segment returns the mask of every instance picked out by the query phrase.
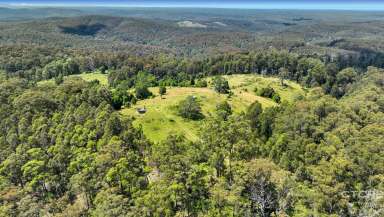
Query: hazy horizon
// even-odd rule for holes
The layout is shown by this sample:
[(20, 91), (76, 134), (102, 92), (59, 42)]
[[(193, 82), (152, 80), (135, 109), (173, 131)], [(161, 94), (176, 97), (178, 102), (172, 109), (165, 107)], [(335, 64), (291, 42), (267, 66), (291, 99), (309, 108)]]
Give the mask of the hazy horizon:
[(135, 0), (131, 1), (127, 0), (119, 1), (110, 1), (100, 0), (88, 1), (84, 0), (80, 1), (68, 0), (57, 1), (43, 0), (10, 0), (6, 1), (3, 1), (0, 5), (14, 7), (40, 7), (44, 6), (61, 7), (142, 7), (163, 7), (200, 8), (211, 8), (256, 9), (287, 9), (294, 10), (292, 9), (301, 10), (358, 10), (379, 11), (384, 10), (384, 3), (380, 1), (360, 1), (356, 0), (350, 1), (341, 0), (333, 1), (311, 1), (311, 2), (300, 0), (292, 1), (294, 0), (278, 0), (273, 2), (262, 0), (249, 0), (235, 1), (231, 0), (215, 1), (191, 1), (187, 0), (181, 1), (170, 0), (166, 1), (160, 0)]

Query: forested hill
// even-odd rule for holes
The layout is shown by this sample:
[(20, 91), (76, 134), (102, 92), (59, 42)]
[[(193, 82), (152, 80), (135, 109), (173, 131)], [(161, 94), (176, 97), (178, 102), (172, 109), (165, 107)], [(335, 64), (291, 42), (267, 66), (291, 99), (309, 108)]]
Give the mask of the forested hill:
[[(72, 217), (138, 216), (149, 217), (272, 217), (283, 216), (306, 217), (326, 217), (384, 216), (384, 68), (384, 24), (383, 12), (314, 11), (140, 8), (122, 9), (115, 8), (47, 9), (27, 8), (0, 8), (0, 216), (23, 217), (39, 216)], [(145, 131), (149, 126), (152, 133), (167, 132), (152, 137)], [(193, 135), (187, 134), (193, 127)]]
[[(89, 48), (103, 50), (133, 50), (138, 47), (134, 53), (141, 55), (157, 49), (162, 49), (178, 55), (193, 57), (207, 56), (224, 52), (247, 51), (272, 47), (279, 49), (284, 49), (307, 55), (350, 56), (355, 57), (361, 55), (367, 61), (374, 61), (378, 58), (382, 58), (382, 47), (380, 42), (383, 38), (382, 14), (378, 12), (371, 13), (357, 12), (340, 12), (336, 13), (315, 11), (312, 13), (296, 11), (278, 11), (206, 9), (199, 10), (195, 9), (168, 10), (156, 8), (140, 9), (92, 8), (86, 10), (82, 8), (46, 8), (6, 9), (2, 8), (3, 11), (21, 11), (25, 16), (23, 20), (17, 21), (7, 21), (3, 19), (0, 25), (0, 44), (31, 44), (45, 46), (53, 46), (75, 48)], [(28, 10), (41, 10), (41, 15), (41, 19), (28, 19)]]
[(85, 13), (80, 10), (78, 9), (50, 8), (27, 8), (29, 7), (19, 8), (21, 7), (11, 8), (6, 6), (2, 6), (0, 2), (0, 20), (3, 21), (15, 21), (19, 20), (40, 19), (50, 17), (62, 17), (79, 16)]
[(384, 90), (383, 69), (369, 68), (368, 72), (347, 91), (346, 95), (339, 100), (326, 95), (319, 89), (313, 89), (306, 97), (291, 104), (283, 103), (280, 107), (263, 108), (256, 102), (249, 108), (247, 113), (223, 116), (221, 111), (207, 120), (201, 130), (201, 137), (194, 144), (178, 134), (171, 136), (164, 142), (152, 144), (145, 139), (141, 131), (132, 127), (130, 119), (124, 119), (111, 107), (112, 93), (106, 87), (94, 82), (88, 83), (80, 79), (67, 79), (60, 85), (31, 86), (23, 79), (1, 77), (0, 90), (0, 140), (1, 144), (0, 159), (0, 212), (6, 216), (41, 216), (45, 215), (66, 216), (180, 216), (242, 216), (257, 213), (261, 215), (329, 216), (370, 215), (382, 205), (378, 198), (356, 197), (352, 192), (361, 191), (379, 192), (384, 190), (383, 169), (384, 161), (383, 152)]

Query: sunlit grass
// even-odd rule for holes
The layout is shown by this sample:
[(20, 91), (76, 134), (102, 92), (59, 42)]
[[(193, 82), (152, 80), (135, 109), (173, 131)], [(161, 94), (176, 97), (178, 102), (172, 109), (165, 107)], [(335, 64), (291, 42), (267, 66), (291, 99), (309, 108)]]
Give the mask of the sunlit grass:
[[(108, 85), (108, 76), (107, 74), (103, 74), (99, 72), (95, 72), (91, 73), (85, 73), (73, 75), (68, 76), (65, 78), (63, 79), (74, 77), (79, 77), (86, 81), (91, 82), (89, 81), (97, 80), (99, 81), (101, 85), (109, 86)], [(50, 79), (48, 80), (39, 81), (37, 84), (38, 86), (49, 85), (56, 83), (54, 79)]]
[(98, 72), (93, 72), (95, 73), (85, 73), (77, 75), (72, 75), (68, 77), (79, 77), (85, 80), (85, 81), (89, 81), (98, 80), (102, 86), (103, 85), (108, 86), (108, 78), (107, 74), (103, 74)]
[[(193, 121), (184, 119), (177, 115), (176, 106), (183, 99), (190, 95), (195, 96), (201, 102), (203, 113), (206, 116), (214, 115), (216, 105), (220, 102), (227, 100), (235, 113), (245, 112), (249, 105), (256, 101), (260, 102), (264, 107), (277, 106), (277, 104), (270, 99), (257, 96), (253, 89), (269, 86), (273, 87), (281, 96), (283, 100), (292, 101), (297, 96), (305, 93), (299, 84), (288, 81), (284, 81), (287, 85), (282, 87), (278, 78), (263, 77), (258, 75), (232, 75), (230, 76), (225, 76), (228, 80), (233, 94), (230, 98), (226, 95), (216, 93), (212, 88), (174, 87), (168, 87), (166, 95), (162, 98), (158, 95), (158, 87), (150, 88), (151, 92), (155, 94), (154, 98), (140, 101), (135, 105), (130, 108), (124, 109), (120, 112), (124, 115), (129, 115), (135, 117), (134, 125), (139, 126), (141, 125), (146, 136), (153, 141), (159, 141), (163, 140), (171, 133), (180, 133), (185, 135), (189, 140), (196, 140), (198, 137), (197, 133), (200, 126), (204, 120), (198, 121)], [(138, 114), (135, 109), (145, 107), (147, 110), (146, 114)]]

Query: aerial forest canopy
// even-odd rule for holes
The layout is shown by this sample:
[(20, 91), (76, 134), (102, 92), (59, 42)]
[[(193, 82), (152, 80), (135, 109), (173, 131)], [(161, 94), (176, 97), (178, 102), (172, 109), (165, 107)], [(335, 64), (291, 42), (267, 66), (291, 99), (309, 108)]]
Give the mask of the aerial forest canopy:
[[(311, 57), (274, 49), (244, 53), (233, 53), (218, 55), (200, 60), (192, 60), (188, 58), (179, 58), (171, 56), (137, 57), (125, 53), (79, 52), (70, 52), (62, 54), (64, 57), (57, 56), (57, 50), (52, 51), (47, 48), (31, 48), (23, 47), (16, 49), (8, 47), (0, 51), (2, 55), (2, 68), (8, 77), (21, 77), (33, 82), (87, 72), (101, 71), (103, 73), (108, 73), (108, 82), (113, 87), (123, 86), (130, 88), (136, 85), (144, 85), (141, 76), (153, 76), (143, 79), (148, 80), (145, 85), (154, 86), (158, 85), (179, 86), (191, 86), (195, 79), (213, 75), (246, 74), (253, 73), (278, 77), (295, 81), (306, 87), (322, 86), (325, 92), (337, 97), (343, 96), (348, 85), (357, 79), (358, 74), (365, 70), (357, 64), (346, 64), (340, 59), (323, 61), (323, 57)], [(50, 52), (42, 60), (34, 54), (37, 52)]]
[[(7, 17), (6, 13), (0, 16), (0, 121), (0, 216), (72, 216), (214, 217), (325, 216), (384, 216), (384, 61), (381, 45), (374, 42), (382, 35), (368, 39), (380, 26), (373, 27), (378, 21), (363, 12), (360, 22), (364, 23), (365, 37), (338, 28), (352, 28), (349, 21), (335, 20), (332, 26), (326, 16), (340, 17), (330, 12), (311, 14), (304, 12), (270, 12), (272, 18), (260, 20), (267, 12), (256, 15), (246, 10), (244, 15), (224, 10), (176, 12), (170, 15), (159, 9), (147, 9), (162, 19), (156, 20), (147, 11), (128, 18), (113, 9), (96, 11), (104, 16), (86, 16), (89, 11), (65, 9), (72, 12), (74, 17), (41, 19)], [(184, 21), (184, 12), (200, 19)], [(281, 28), (284, 41), (272, 35)], [(319, 27), (301, 38), (297, 36), (313, 27)], [(328, 42), (324, 30), (335, 37)], [(349, 12), (343, 12), (345, 16), (356, 22)], [(168, 134), (158, 136), (164, 128)], [(263, 29), (264, 24), (270, 25), (270, 30)], [(112, 11), (120, 17), (110, 17)], [(355, 23), (359, 28), (364, 24)]]

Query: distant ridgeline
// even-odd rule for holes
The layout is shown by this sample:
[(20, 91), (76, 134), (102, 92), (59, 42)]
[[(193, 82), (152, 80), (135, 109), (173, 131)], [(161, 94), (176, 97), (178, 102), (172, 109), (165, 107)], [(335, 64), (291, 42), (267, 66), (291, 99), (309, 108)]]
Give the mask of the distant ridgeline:
[[(330, 12), (312, 13), (305, 11), (268, 11), (250, 10), (178, 9), (107, 9), (103, 8), (93, 9), (75, 8), (57, 9), (51, 8), (45, 9), (37, 8), (11, 9), (1, 8), (0, 20), (11, 19), (12, 12), (16, 21), (0, 22), (0, 44), (23, 44), (78, 49), (87, 49), (96, 50), (101, 52), (118, 50), (141, 56), (143, 55), (163, 53), (194, 58), (198, 58), (230, 52), (245, 52), (272, 47), (293, 51), (302, 55), (321, 55), (335, 56), (339, 54), (347, 57), (360, 58), (360, 64), (372, 65), (382, 59), (382, 48), (383, 35), (377, 33), (384, 32), (382, 25), (377, 19), (383, 13), (364, 13), (342, 12), (334, 13)], [(46, 19), (36, 19), (36, 18), (50, 17)], [(29, 17), (32, 13), (36, 17)]]

